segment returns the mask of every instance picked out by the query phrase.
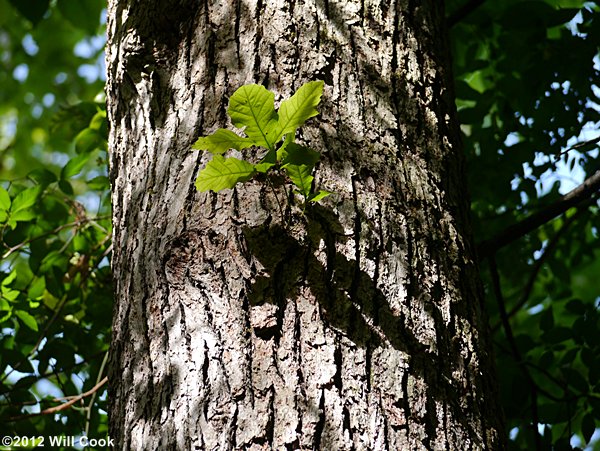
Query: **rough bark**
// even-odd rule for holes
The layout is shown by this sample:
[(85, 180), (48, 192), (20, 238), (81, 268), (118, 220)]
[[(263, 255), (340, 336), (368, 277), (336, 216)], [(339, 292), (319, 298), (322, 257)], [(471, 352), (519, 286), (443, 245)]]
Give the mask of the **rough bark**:
[[(114, 217), (113, 264), (116, 286), (110, 383), (111, 434), (120, 449), (503, 449), (505, 438), (495, 388), (489, 340), (468, 226), (463, 164), (454, 113), (442, 10), (438, 1), (274, 1), (110, 0), (108, 10), (107, 90)], [(281, 185), (274, 190), (257, 180), (218, 194), (197, 194), (192, 182), (205, 157), (189, 149), (196, 138), (226, 124), (227, 98), (243, 83), (263, 83), (281, 99), (312, 78), (326, 80), (321, 115), (303, 129), (301, 139), (324, 155), (317, 174), (318, 185), (336, 193), (303, 214)]]

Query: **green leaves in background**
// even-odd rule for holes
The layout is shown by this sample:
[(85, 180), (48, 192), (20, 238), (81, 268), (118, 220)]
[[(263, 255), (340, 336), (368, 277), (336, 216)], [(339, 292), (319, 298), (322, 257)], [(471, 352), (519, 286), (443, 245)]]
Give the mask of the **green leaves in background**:
[(106, 115), (103, 103), (103, 48), (105, 40), (100, 19), (105, 2), (101, 0), (72, 1), (18, 0), (0, 0), (0, 52), (3, 56), (0, 77), (0, 227), (2, 264), (0, 268), (0, 422), (4, 435), (34, 436), (63, 435), (105, 437), (107, 432), (106, 401), (101, 389), (95, 399), (86, 397), (84, 409), (71, 407), (52, 414), (28, 415), (64, 403), (56, 397), (76, 395), (92, 388), (104, 370), (102, 364), (109, 345), (112, 304), (112, 280), (110, 272), (110, 205), (106, 161)]
[(9, 0), (12, 5), (18, 10), (21, 15), (27, 19), (35, 26), (41, 20), (48, 9), (50, 4), (50, 0)]
[[(600, 40), (600, 7), (598, 3), (571, 0), (480, 2), (473, 8), (474, 3), (461, 0), (448, 0), (447, 7), (452, 26), (451, 35), (458, 111), (468, 162), (475, 236), (479, 242), (489, 239), (540, 210), (556, 202), (559, 197), (600, 169), (597, 138), (600, 130), (598, 48)], [(600, 273), (600, 236), (598, 231), (599, 197), (595, 196), (495, 253), (506, 312), (495, 303), (490, 275), (486, 263), (482, 264), (494, 337), (503, 404), (512, 438), (511, 449), (537, 449), (536, 434), (544, 449), (571, 449), (572, 445), (582, 448), (588, 443), (600, 418), (600, 293), (597, 280)], [(521, 356), (515, 355), (499, 319), (505, 312), (514, 336), (528, 339), (516, 341)], [(597, 439), (590, 449), (600, 449)]]
[[(321, 190), (317, 192), (312, 192), (313, 174), (314, 168), (320, 157), (319, 153), (307, 147), (297, 145), (293, 142), (296, 129), (310, 118), (318, 114), (316, 108), (321, 98), (324, 82), (314, 81), (302, 85), (291, 98), (282, 102), (278, 113), (274, 107), (274, 94), (259, 85), (247, 85), (240, 88), (231, 96), (228, 111), (233, 124), (244, 131), (247, 137), (242, 137), (226, 129), (219, 129), (209, 136), (199, 138), (192, 148), (199, 150), (208, 150), (214, 157), (199, 174), (196, 181), (196, 186), (199, 191), (218, 191), (228, 188), (233, 188), (237, 183), (249, 180), (257, 173), (266, 173), (272, 168), (283, 169), (305, 200), (316, 202), (331, 193)], [(267, 153), (257, 165), (234, 158), (224, 158), (220, 155), (231, 149), (242, 150), (254, 146), (267, 148)], [(276, 148), (285, 134), (286, 139), (279, 149)]]

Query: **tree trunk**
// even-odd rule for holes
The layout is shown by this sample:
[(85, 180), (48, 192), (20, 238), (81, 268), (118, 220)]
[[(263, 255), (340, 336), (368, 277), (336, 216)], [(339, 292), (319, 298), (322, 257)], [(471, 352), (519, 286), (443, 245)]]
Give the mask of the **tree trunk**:
[[(110, 0), (108, 10), (107, 84), (114, 219), (113, 264), (116, 286), (110, 383), (111, 434), (120, 449), (322, 449), (326, 450), (503, 449), (506, 441), (495, 386), (491, 349), (469, 229), (465, 176), (454, 109), (443, 12), (438, 1), (274, 1)], [(279, 101), (312, 78), (326, 81), (320, 115), (304, 127), (299, 138), (323, 155), (316, 177), (319, 186), (335, 193), (304, 213), (280, 185), (273, 189), (259, 179), (217, 194), (195, 192), (194, 177), (207, 158), (190, 148), (197, 137), (226, 125), (227, 98), (242, 84), (259, 83), (276, 92)]]

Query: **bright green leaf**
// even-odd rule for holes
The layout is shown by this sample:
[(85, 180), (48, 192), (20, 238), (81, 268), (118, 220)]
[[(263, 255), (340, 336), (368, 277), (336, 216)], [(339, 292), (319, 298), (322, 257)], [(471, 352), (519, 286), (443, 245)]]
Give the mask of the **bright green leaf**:
[(333, 193), (325, 190), (320, 190), (316, 193), (313, 193), (313, 194), (309, 196), (308, 201), (313, 202), (317, 202)]
[(274, 108), (274, 94), (261, 85), (252, 84), (240, 87), (230, 98), (228, 113), (234, 125), (239, 128), (245, 127), (244, 131), (256, 145), (266, 147), (271, 150), (278, 139), (272, 135), (277, 125), (277, 114)]
[(38, 330), (38, 326), (36, 321), (34, 317), (27, 312), (22, 310), (16, 310), (14, 313), (26, 326), (33, 330), (37, 332)]
[(7, 210), (9, 210), (11, 205), (11, 200), (9, 195), (7, 191), (4, 187), (0, 186), (0, 209)]
[(320, 101), (322, 95), (324, 82), (322, 81), (313, 81), (305, 84), (299, 88), (293, 96), (281, 103), (278, 113), (279, 117), (278, 124), (278, 130), (279, 136), (294, 132), (296, 128), (304, 124), (306, 120), (319, 114), (316, 108)]
[(16, 279), (17, 275), (17, 271), (16, 270), (12, 270), (10, 274), (3, 279), (1, 285), (4, 287), (8, 286), (10, 284)]
[(89, 128), (98, 131), (102, 131), (106, 128), (107, 124), (107, 114), (105, 110), (100, 109), (92, 118), (89, 125)]
[(254, 144), (253, 139), (241, 137), (229, 130), (225, 129), (218, 129), (211, 135), (199, 138), (192, 147), (193, 149), (202, 150), (206, 150), (214, 154), (222, 154), (231, 149), (240, 150), (251, 146)]
[(6, 288), (2, 288), (2, 297), (7, 300), (10, 301), (15, 301), (20, 294), (19, 290), (14, 290)]
[(21, 210), (17, 212), (10, 215), (10, 218), (11, 222), (23, 222), (30, 221), (36, 217), (38, 215), (33, 210), (29, 209), (25, 210)]
[(233, 188), (236, 183), (249, 180), (256, 172), (253, 165), (245, 161), (234, 158), (228, 158), (226, 159), (219, 155), (215, 155), (211, 161), (209, 161), (205, 168), (199, 173), (195, 183), (196, 187), (199, 191), (207, 191), (211, 190), (217, 192), (223, 189)]
[(13, 200), (11, 210), (14, 218), (14, 213), (32, 207), (36, 202), (38, 197), (42, 190), (41, 186), (34, 186), (36, 187), (29, 188), (20, 192)]
[(255, 165), (255, 170), (260, 173), (266, 173), (270, 168), (274, 166), (274, 163), (266, 162), (262, 162)]
[(90, 155), (89, 153), (83, 153), (71, 159), (63, 168), (61, 172), (61, 179), (66, 179), (72, 177), (80, 172), (83, 168), (89, 159)]

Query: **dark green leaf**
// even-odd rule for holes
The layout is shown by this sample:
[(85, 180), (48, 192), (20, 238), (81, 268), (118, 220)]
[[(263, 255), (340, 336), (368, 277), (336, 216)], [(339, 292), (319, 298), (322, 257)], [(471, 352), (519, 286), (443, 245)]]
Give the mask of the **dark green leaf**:
[(79, 0), (57, 0), (57, 7), (61, 13), (72, 25), (85, 31), (91, 34), (94, 34), (98, 28), (100, 23), (100, 15), (103, 6), (103, 2), (96, 0), (87, 0), (83, 1)]
[(586, 443), (588, 445), (594, 433), (596, 428), (595, 417), (589, 413), (583, 416), (582, 423), (582, 434)]
[(91, 152), (96, 149), (104, 147), (104, 139), (97, 130), (90, 128), (85, 128), (76, 136), (75, 141), (75, 149), (78, 154), (87, 153)]
[(48, 9), (51, 0), (9, 0), (10, 2), (19, 12), (22, 15), (35, 25), (41, 20)]

